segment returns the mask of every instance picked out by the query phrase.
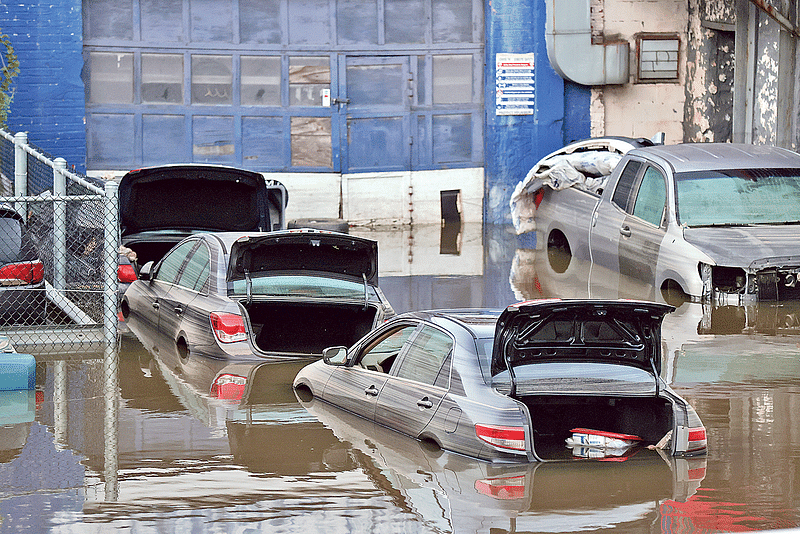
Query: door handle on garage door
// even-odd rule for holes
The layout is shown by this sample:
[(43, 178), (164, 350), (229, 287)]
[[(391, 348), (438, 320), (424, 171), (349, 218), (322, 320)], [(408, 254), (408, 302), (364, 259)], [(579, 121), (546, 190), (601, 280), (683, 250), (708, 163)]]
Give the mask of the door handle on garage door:
[(620, 234), (624, 237), (630, 237), (632, 233), (630, 227), (626, 225), (625, 225), (620, 228)]
[(377, 396), (379, 392), (377, 387), (374, 385), (370, 385), (369, 387), (365, 389), (364, 393), (370, 396)]
[(432, 408), (434, 404), (430, 401), (428, 397), (424, 397), (424, 398), (418, 401), (417, 400), (417, 405), (421, 408)]

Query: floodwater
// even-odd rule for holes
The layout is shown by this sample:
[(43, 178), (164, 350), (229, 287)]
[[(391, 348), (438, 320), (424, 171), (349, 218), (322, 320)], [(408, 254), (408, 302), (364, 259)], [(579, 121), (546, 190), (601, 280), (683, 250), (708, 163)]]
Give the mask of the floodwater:
[[(464, 532), (499, 533), (514, 532), (729, 532), (799, 527), (800, 517), (800, 313), (787, 306), (712, 307), (686, 303), (664, 320), (664, 378), (694, 406), (708, 429), (708, 456), (688, 461), (639, 454), (624, 461), (586, 461), (499, 467), (440, 451), (312, 401), (300, 404), (289, 384), (303, 363), (226, 367), (229, 375), (248, 377), (244, 390), (232, 382), (209, 394), (212, 379), (222, 367), (199, 361), (183, 365), (146, 350), (135, 338), (122, 337), (117, 365), (113, 354), (37, 355), (39, 392), (0, 396), (0, 532), (175, 532)], [(397, 310), (451, 307), (502, 307), (517, 300), (546, 296), (591, 297), (580, 264), (554, 270), (544, 253), (506, 228), (424, 228), (353, 232), (379, 241), (382, 288)]]

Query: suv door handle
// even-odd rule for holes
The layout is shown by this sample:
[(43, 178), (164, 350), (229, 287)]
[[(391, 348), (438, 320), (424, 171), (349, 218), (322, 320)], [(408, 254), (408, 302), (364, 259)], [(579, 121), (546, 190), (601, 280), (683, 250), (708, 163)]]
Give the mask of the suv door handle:
[(620, 234), (624, 237), (630, 237), (632, 234), (630, 227), (626, 225), (625, 225), (620, 228)]
[(379, 392), (377, 387), (375, 385), (371, 385), (363, 391), (368, 395), (371, 396), (377, 396)]
[(433, 407), (433, 403), (431, 402), (427, 396), (416, 402), (418, 406), (418, 407), (428, 409)]

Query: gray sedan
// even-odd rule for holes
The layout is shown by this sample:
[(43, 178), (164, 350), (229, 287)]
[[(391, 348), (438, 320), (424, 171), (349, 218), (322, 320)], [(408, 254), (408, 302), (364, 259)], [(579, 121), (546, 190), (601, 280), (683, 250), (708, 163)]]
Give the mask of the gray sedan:
[(661, 379), (661, 321), (674, 308), (663, 304), (629, 301), (553, 300), (522, 302), (503, 311), (465, 310), (413, 312), (400, 315), (361, 339), (349, 349), (336, 346), (323, 351), (323, 359), (301, 369), (293, 384), (300, 398), (316, 398), (438, 447), (484, 460), (512, 462), (623, 455), (647, 446), (678, 456), (703, 454), (706, 449), (706, 431), (695, 411)]

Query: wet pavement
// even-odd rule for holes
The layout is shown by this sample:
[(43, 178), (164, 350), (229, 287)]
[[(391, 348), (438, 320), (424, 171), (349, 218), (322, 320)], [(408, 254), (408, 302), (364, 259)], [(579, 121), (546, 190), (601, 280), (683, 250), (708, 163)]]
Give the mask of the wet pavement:
[[(675, 460), (647, 450), (613, 461), (587, 461), (500, 467), (443, 452), (294, 394), (289, 384), (304, 361), (258, 366), (175, 359), (169, 351), (144, 348), (135, 338), (123, 336), (117, 361), (112, 353), (37, 355), (37, 378), (41, 392), (0, 395), (0, 532), (109, 532), (120, 528), (133, 532), (492, 532), (715, 532), (791, 528), (800, 526), (800, 314), (793, 306), (707, 306), (685, 303), (664, 320), (664, 378), (695, 407), (707, 428), (709, 453), (703, 459)], [(598, 296), (581, 279), (586, 266), (558, 264), (507, 228), (442, 230), (438, 227), (352, 232), (379, 240), (382, 289), (397, 310), (452, 307), (502, 307), (517, 300), (547, 296), (579, 297)], [(212, 386), (213, 378), (223, 369), (230, 379)], [(621, 282), (618, 291), (625, 297), (634, 290)]]

